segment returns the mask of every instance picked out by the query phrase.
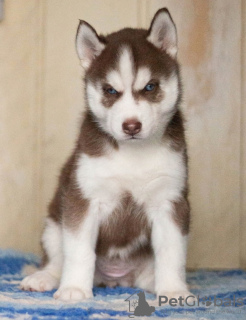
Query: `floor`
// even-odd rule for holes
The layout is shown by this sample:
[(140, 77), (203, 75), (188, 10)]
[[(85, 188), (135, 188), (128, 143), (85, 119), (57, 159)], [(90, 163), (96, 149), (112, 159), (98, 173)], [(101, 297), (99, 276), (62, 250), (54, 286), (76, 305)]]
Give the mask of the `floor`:
[[(136, 288), (94, 288), (94, 298), (84, 302), (76, 303), (64, 303), (54, 300), (52, 296), (54, 291), (41, 293), (35, 292), (24, 292), (19, 289), (19, 283), (23, 276), (22, 272), (24, 265), (38, 265), (39, 261), (38, 257), (30, 254), (25, 254), (11, 250), (0, 250), (0, 319), (68, 319), (74, 320), (89, 319), (126, 319), (130, 318), (147, 319), (155, 319), (159, 318), (174, 319), (197, 319), (204, 320), (208, 319), (239, 320), (246, 320), (246, 272), (241, 270), (213, 271), (199, 270), (195, 272), (188, 272), (187, 278), (191, 291), (195, 296), (199, 296), (199, 301), (193, 307), (191, 300), (186, 301), (190, 306), (182, 302), (183, 306), (178, 305), (179, 301), (173, 301), (173, 307), (166, 303), (159, 307), (155, 296), (145, 292), (145, 299), (149, 306), (153, 306), (151, 315), (137, 316), (136, 311), (139, 304), (140, 297), (138, 294), (140, 290)], [(163, 297), (163, 301), (167, 300)]]

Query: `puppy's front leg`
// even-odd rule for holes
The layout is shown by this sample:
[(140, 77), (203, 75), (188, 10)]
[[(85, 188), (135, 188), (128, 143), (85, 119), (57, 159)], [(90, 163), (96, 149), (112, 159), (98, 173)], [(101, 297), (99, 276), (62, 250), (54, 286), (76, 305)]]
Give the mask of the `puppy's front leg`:
[(90, 205), (84, 217), (82, 217), (82, 221), (77, 226), (72, 229), (66, 226), (63, 226), (63, 242), (64, 258), (62, 275), (59, 289), (55, 292), (54, 297), (63, 301), (74, 300), (80, 300), (92, 297), (93, 295), (92, 290), (96, 256), (95, 252), (95, 248), (98, 232), (98, 214), (96, 206)]
[[(178, 225), (175, 214), (177, 214), (175, 206), (172, 202), (166, 202), (155, 211), (152, 214), (153, 221), (152, 232), (152, 241), (155, 257), (155, 290), (158, 295), (167, 295), (170, 297), (175, 297), (180, 295), (184, 296), (189, 294), (185, 280), (186, 249), (187, 236), (182, 233), (182, 225)], [(190, 218), (186, 212), (187, 218)]]

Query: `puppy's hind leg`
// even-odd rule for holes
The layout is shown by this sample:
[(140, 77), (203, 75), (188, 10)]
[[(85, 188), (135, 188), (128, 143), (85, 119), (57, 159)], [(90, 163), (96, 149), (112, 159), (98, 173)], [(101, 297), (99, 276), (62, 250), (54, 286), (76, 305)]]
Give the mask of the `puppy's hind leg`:
[(155, 285), (154, 266), (154, 257), (152, 257), (148, 259), (147, 258), (144, 264), (142, 266), (140, 271), (138, 268), (137, 273), (137, 275), (135, 279), (134, 287), (137, 287), (152, 293), (156, 292), (155, 291)]
[(36, 291), (48, 291), (58, 287), (61, 275), (63, 257), (62, 256), (62, 236), (61, 225), (50, 218), (47, 218), (45, 227), (42, 238), (42, 242), (44, 250), (47, 256), (48, 260), (42, 269), (28, 276), (23, 279), (20, 285), (21, 289), (25, 290)]

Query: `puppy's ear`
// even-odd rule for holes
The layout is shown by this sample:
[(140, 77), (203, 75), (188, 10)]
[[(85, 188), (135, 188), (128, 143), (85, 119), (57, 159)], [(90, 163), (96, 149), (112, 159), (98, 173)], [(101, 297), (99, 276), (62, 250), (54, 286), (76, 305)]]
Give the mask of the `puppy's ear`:
[(163, 9), (158, 10), (153, 19), (150, 26), (147, 39), (149, 41), (158, 48), (163, 51), (166, 51), (171, 57), (176, 58), (177, 52), (177, 33), (175, 25), (168, 10), (165, 8), (161, 8)]
[(76, 40), (76, 47), (79, 58), (81, 60), (81, 64), (84, 68), (86, 70), (89, 68), (93, 60), (98, 56), (99, 56), (105, 47), (105, 44), (101, 41), (94, 28), (86, 22), (81, 20), (80, 21), (77, 31)]

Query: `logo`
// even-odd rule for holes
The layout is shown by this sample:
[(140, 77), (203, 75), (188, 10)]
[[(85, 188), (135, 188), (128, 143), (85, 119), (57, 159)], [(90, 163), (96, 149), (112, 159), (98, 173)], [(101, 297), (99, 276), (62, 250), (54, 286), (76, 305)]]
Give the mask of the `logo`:
[(149, 316), (155, 311), (155, 307), (154, 306), (150, 306), (146, 300), (145, 293), (142, 291), (137, 292), (139, 293), (135, 293), (128, 297), (125, 301), (128, 301), (129, 303), (129, 312), (134, 312), (130, 314), (129, 317), (132, 318), (135, 316)]
[[(163, 307), (167, 306), (173, 308), (173, 311), (181, 307), (185, 307), (187, 315), (190, 312), (188, 308), (194, 308), (193, 311), (197, 313), (203, 311), (204, 313), (215, 312), (219, 313), (223, 311), (225, 313), (230, 311), (230, 313), (240, 313), (240, 307), (245, 305), (243, 298), (237, 298), (234, 294), (232, 297), (216, 296), (206, 296), (202, 297), (193, 295), (185, 297), (180, 296), (175, 298), (164, 296), (158, 296), (158, 307)], [(126, 299), (129, 304), (129, 318), (134, 318), (134, 316), (150, 316), (156, 309), (155, 307), (150, 305), (146, 300), (145, 293), (142, 291), (137, 291)], [(231, 310), (227, 311), (217, 307), (235, 307), (235, 311)], [(157, 309), (162, 313), (163, 309)], [(202, 311), (201, 307), (206, 307)]]
[(209, 306), (216, 307), (228, 307), (232, 306), (236, 307), (240, 307), (244, 305), (244, 302), (242, 298), (238, 298), (237, 299), (235, 295), (233, 295), (232, 299), (225, 297), (226, 298), (217, 297), (216, 295), (212, 296), (208, 296), (203, 297), (191, 295), (185, 298), (184, 299), (181, 295), (179, 298), (172, 298), (170, 299), (166, 296), (159, 296), (159, 306), (164, 306), (168, 304), (169, 306), (174, 307), (198, 307), (202, 306), (211, 307)]

